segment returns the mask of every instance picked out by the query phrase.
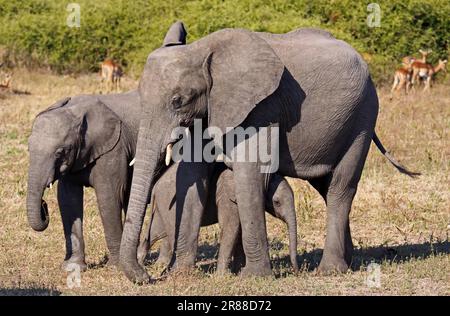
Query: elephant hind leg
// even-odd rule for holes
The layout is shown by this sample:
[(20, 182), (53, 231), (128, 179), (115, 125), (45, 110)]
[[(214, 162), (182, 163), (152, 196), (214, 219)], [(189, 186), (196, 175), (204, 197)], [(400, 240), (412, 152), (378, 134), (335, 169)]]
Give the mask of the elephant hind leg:
[(168, 238), (163, 238), (162, 241), (159, 252), (158, 258), (156, 262), (156, 264), (163, 265), (161, 266), (166, 266), (169, 264), (172, 257), (172, 251)]
[[(322, 189), (322, 194), (326, 194), (325, 198), (327, 206), (327, 231), (324, 249), (323, 256), (318, 269), (320, 273), (342, 272), (346, 272), (351, 264), (353, 245), (351, 237), (349, 222), (349, 215), (353, 199), (356, 193), (358, 184), (367, 154), (370, 144), (370, 133), (363, 132), (357, 136), (348, 150), (332, 174), (328, 186), (326, 190)], [(324, 180), (322, 184), (326, 183)]]
[(244, 267), (246, 262), (245, 257), (245, 253), (243, 248), (241, 231), (239, 234), (233, 250), (233, 259), (231, 265), (231, 272), (237, 274)]

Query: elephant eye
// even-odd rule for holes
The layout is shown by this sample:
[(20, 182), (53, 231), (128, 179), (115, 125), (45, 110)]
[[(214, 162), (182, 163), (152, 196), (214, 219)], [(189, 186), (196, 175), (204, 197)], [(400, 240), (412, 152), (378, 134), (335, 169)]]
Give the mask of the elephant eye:
[(182, 100), (181, 96), (177, 95), (176, 95), (172, 97), (171, 101), (171, 105), (172, 105), (174, 109), (178, 109), (182, 107)]

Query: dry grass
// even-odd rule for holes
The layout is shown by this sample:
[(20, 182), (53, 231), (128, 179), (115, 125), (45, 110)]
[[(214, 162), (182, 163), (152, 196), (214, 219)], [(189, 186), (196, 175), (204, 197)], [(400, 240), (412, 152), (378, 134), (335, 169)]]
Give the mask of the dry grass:
[[(92, 189), (88, 191), (85, 201), (85, 235), (89, 270), (82, 274), (81, 288), (68, 289), (66, 282), (66, 274), (59, 269), (64, 256), (64, 238), (54, 192), (47, 193), (51, 219), (50, 227), (44, 233), (35, 233), (27, 224), (25, 206), (27, 163), (27, 140), (34, 115), (63, 96), (94, 92), (99, 85), (97, 76), (60, 77), (44, 73), (20, 70), (15, 72), (14, 88), (27, 94), (0, 95), (0, 208), (2, 212), (0, 219), (0, 294), (43, 295), (111, 295), (200, 295), (270, 295), (331, 294), (342, 295), (355, 294), (450, 295), (450, 248), (448, 237), (450, 218), (450, 89), (448, 85), (436, 86), (430, 95), (418, 94), (416, 102), (410, 97), (402, 97), (390, 103), (386, 91), (380, 91), (381, 105), (377, 131), (384, 143), (396, 157), (412, 169), (424, 173), (416, 181), (398, 173), (372, 145), (351, 216), (351, 224), (356, 253), (353, 265), (354, 271), (344, 275), (322, 277), (312, 272), (319, 262), (325, 234), (325, 212), (324, 205), (317, 193), (302, 181), (292, 180), (297, 196), (298, 229), (301, 241), (298, 254), (303, 271), (296, 277), (289, 270), (286, 231), (284, 225), (273, 219), (269, 219), (269, 233), (272, 261), (276, 277), (267, 279), (242, 279), (237, 276), (216, 276), (210, 272), (213, 267), (217, 248), (218, 227), (202, 229), (199, 270), (191, 275), (174, 275), (153, 285), (140, 287), (132, 285), (118, 270), (102, 265), (106, 250), (102, 228)], [(373, 288), (366, 286), (367, 266), (372, 260), (381, 264), (381, 288)], [(155, 277), (162, 268), (148, 265), (148, 270)], [(130, 80), (125, 84), (126, 88), (136, 87), (137, 83)]]

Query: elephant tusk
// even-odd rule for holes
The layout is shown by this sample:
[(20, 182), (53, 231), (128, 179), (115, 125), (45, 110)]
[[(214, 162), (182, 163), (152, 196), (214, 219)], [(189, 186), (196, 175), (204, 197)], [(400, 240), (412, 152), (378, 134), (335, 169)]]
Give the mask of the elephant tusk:
[(168, 165), (169, 167), (169, 165), (171, 161), (172, 156), (172, 152), (173, 144), (169, 144), (166, 149), (165, 163), (167, 167)]
[(133, 158), (131, 162), (130, 161), (129, 166), (133, 166), (136, 160), (136, 158)]

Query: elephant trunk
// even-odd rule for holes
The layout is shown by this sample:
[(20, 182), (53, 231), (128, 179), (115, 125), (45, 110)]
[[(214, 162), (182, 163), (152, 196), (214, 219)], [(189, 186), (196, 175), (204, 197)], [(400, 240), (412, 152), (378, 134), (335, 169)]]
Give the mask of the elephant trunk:
[(286, 216), (285, 221), (287, 225), (288, 229), (289, 239), (289, 251), (291, 262), (294, 272), (298, 272), (299, 269), (297, 261), (297, 226), (295, 208), (292, 204), (292, 209), (290, 210)]
[[(151, 193), (151, 185), (155, 175), (155, 171), (160, 159), (163, 136), (162, 129), (156, 129), (159, 133), (152, 133), (148, 128), (151, 123), (149, 120), (143, 119), (140, 124), (136, 152), (136, 161), (134, 167), (131, 189), (126, 219), (124, 226), (120, 250), (120, 264), (127, 277), (132, 281), (138, 283), (143, 283), (148, 281), (148, 276), (144, 269), (138, 264), (137, 253), (140, 235), (144, 219), (148, 198)], [(157, 135), (159, 137), (150, 137)]]
[(28, 221), (31, 227), (36, 231), (44, 231), (48, 227), (49, 223), (49, 217), (48, 210), (46, 202), (42, 199), (45, 189), (48, 184), (48, 178), (41, 175), (37, 170), (40, 170), (35, 166), (31, 165), (29, 171), (28, 179), (27, 198), (27, 213)]

